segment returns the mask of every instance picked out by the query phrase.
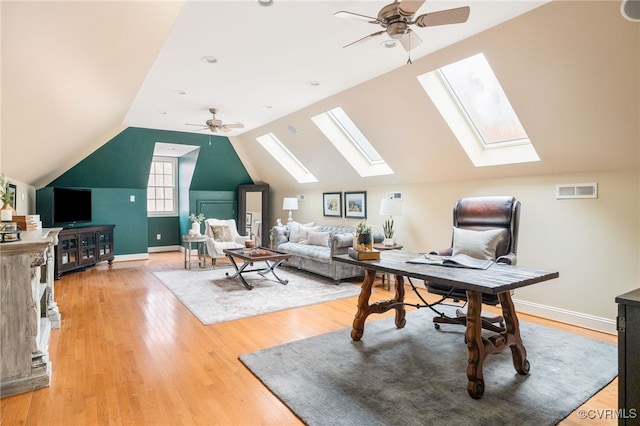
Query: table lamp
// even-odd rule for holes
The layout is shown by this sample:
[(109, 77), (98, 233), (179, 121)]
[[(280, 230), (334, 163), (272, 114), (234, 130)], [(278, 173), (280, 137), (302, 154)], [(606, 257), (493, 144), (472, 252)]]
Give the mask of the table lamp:
[(293, 197), (285, 197), (283, 200), (283, 210), (289, 210), (288, 219), (287, 224), (289, 225), (293, 221), (292, 214), (292, 210), (298, 210), (298, 202), (297, 198)]
[(383, 242), (385, 246), (394, 246), (393, 234), (394, 236), (394, 225), (393, 216), (402, 216), (402, 200), (396, 199), (385, 198), (381, 200), (380, 209), (380, 215), (385, 216), (389, 216), (389, 218), (384, 222), (383, 227), (385, 238)]

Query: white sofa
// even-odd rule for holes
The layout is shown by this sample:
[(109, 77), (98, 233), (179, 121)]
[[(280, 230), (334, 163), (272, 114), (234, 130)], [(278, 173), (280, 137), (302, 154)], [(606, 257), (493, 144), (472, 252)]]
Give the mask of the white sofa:
[(226, 257), (223, 251), (224, 249), (239, 248), (245, 247), (245, 241), (249, 240), (250, 236), (241, 236), (237, 231), (236, 221), (233, 219), (228, 219), (224, 220), (211, 218), (205, 220), (205, 231), (207, 252), (212, 259), (212, 263), (215, 269), (216, 263), (216, 259)]

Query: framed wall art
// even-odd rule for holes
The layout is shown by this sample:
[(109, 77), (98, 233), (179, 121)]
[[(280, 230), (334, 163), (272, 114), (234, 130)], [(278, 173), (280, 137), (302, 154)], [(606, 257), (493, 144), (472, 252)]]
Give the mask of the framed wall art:
[(342, 217), (342, 192), (328, 192), (323, 194), (323, 216), (336, 217)]
[(345, 217), (348, 218), (366, 219), (366, 191), (362, 191), (358, 192), (346, 192), (344, 197), (345, 201)]

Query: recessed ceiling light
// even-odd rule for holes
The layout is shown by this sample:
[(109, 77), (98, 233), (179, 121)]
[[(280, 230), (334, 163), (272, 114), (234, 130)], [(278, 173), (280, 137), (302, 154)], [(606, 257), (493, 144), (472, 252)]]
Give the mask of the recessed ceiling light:
[(258, 0), (258, 3), (262, 6), (271, 6), (273, 4), (273, 0)]
[(216, 63), (218, 62), (217, 58), (216, 58), (212, 56), (203, 56), (201, 59), (205, 62), (212, 64)]
[(268, 109), (272, 109), (272, 106), (270, 105), (262, 105), (263, 108)]
[(385, 40), (381, 42), (381, 46), (382, 45), (386, 48), (392, 48), (396, 46), (397, 44), (397, 40)]
[(320, 82), (316, 81), (310, 81), (307, 83), (311, 86), (319, 86), (320, 84)]
[(167, 115), (167, 111), (157, 111), (157, 113), (163, 115)]
[(177, 95), (186, 95), (187, 93), (186, 91), (182, 90), (176, 90), (173, 92)]

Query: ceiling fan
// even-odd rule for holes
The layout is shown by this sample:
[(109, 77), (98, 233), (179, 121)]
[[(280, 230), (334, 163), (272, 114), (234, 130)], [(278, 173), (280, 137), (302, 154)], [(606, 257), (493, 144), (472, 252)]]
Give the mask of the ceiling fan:
[(387, 33), (391, 39), (398, 40), (407, 52), (419, 45), (422, 41), (410, 26), (426, 27), (462, 23), (466, 22), (469, 16), (470, 10), (469, 6), (462, 7), (427, 13), (414, 17), (414, 15), (426, 0), (395, 0), (394, 2), (383, 7), (378, 13), (376, 18), (347, 11), (339, 11), (334, 13), (335, 17), (363, 20), (373, 24), (378, 24), (384, 29), (368, 35), (344, 46), (345, 48), (365, 41), (382, 34)]
[(219, 130), (224, 132), (228, 132), (236, 128), (244, 128), (244, 125), (240, 123), (235, 123), (227, 124), (216, 118), (217, 108), (209, 108), (209, 111), (212, 115), (212, 119), (207, 120), (203, 128), (203, 124), (195, 124), (185, 123), (186, 125), (193, 126), (198, 126), (202, 128), (196, 130), (198, 131), (207, 129), (214, 133), (215, 133)]

